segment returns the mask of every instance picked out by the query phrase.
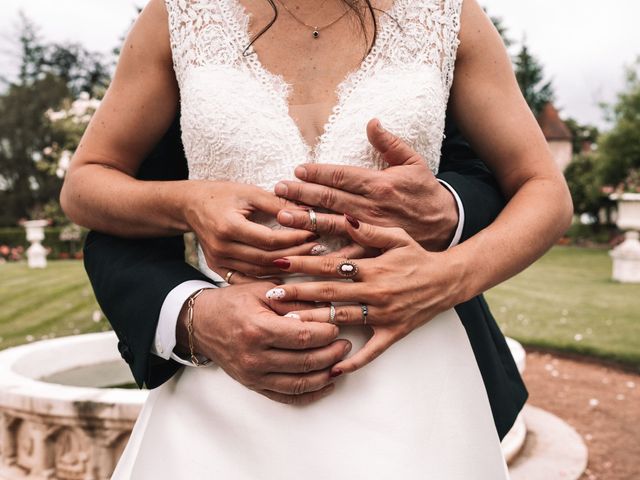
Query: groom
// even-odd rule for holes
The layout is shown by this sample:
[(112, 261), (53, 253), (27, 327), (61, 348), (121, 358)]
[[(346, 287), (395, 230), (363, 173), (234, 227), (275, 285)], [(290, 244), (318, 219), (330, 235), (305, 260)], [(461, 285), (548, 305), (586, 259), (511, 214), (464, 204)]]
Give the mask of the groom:
[[(272, 331), (256, 334), (251, 322), (262, 315), (280, 316), (301, 307), (264, 300), (265, 282), (239, 284), (222, 289), (184, 261), (183, 237), (131, 240), (90, 232), (85, 245), (85, 265), (97, 298), (119, 339), (118, 347), (123, 358), (129, 365), (139, 386), (157, 387), (173, 376), (182, 364), (191, 365), (184, 354), (186, 343), (186, 300), (198, 290), (207, 288), (198, 299), (196, 325), (207, 334), (199, 337), (198, 352), (216, 363), (241, 383), (282, 403), (303, 403), (314, 400), (318, 394), (304, 384), (305, 375), (327, 368), (345, 355), (344, 345), (326, 332), (311, 336), (293, 321), (271, 321)], [(297, 201), (341, 212), (338, 206), (349, 205), (349, 214), (371, 223), (386, 226), (401, 226), (428, 250), (443, 250), (467, 239), (490, 224), (501, 211), (504, 201), (490, 173), (472, 151), (453, 123), (447, 121), (439, 173), (436, 179), (426, 168), (423, 178), (417, 178), (402, 166), (393, 169), (395, 173), (345, 170), (327, 166), (314, 167), (313, 174), (295, 193)], [(477, 297), (455, 308), (469, 337), (487, 392), (497, 430), (501, 438), (508, 432), (527, 398), (527, 393), (505, 341), (483, 298)], [(181, 180), (187, 178), (187, 166), (180, 138), (179, 123), (177, 119), (154, 151), (141, 166), (138, 177), (143, 180)], [(365, 196), (349, 191), (351, 180), (362, 182), (375, 174), (383, 183), (376, 193)], [(318, 218), (318, 229), (331, 229)], [(276, 376), (280, 380), (276, 389), (270, 384)], [(391, 148), (399, 144), (399, 139), (391, 139)]]

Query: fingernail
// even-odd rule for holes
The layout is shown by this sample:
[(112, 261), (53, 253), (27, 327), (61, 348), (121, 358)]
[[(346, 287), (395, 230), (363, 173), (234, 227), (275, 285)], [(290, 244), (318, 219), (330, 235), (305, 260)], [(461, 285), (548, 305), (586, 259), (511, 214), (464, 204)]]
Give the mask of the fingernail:
[(297, 167), (294, 172), (297, 178), (304, 180), (307, 178), (307, 172), (306, 168), (302, 167)]
[(285, 289), (281, 288), (273, 288), (266, 293), (266, 298), (269, 299), (279, 300), (284, 298), (286, 295)]
[(330, 376), (331, 378), (335, 378), (340, 376), (344, 373), (343, 370), (340, 369), (336, 369), (331, 371)]
[(380, 133), (382, 133), (386, 132), (385, 128), (383, 127), (381, 122), (379, 121), (378, 120), (377, 129)]
[(286, 196), (288, 192), (288, 188), (286, 184), (282, 183), (277, 183), (274, 189), (276, 195), (281, 196)]
[(345, 347), (344, 353), (345, 355), (349, 353), (352, 349), (352, 345), (349, 341)]
[(279, 215), (279, 218), (280, 222), (283, 226), (287, 226), (293, 224), (294, 220), (294, 217), (291, 212), (285, 211), (281, 211)]
[(345, 214), (345, 217), (350, 224), (354, 229), (359, 229), (360, 225), (359, 221), (356, 219), (347, 214)]
[(288, 259), (280, 258), (282, 259), (277, 259), (273, 261), (273, 264), (278, 268), (285, 270), (289, 269), (291, 265), (291, 263)]
[(313, 247), (310, 252), (312, 256), (321, 256), (325, 254), (329, 251), (327, 247), (321, 244)]
[(299, 320), (301, 320), (301, 316), (295, 313), (291, 312), (287, 314), (286, 313), (285, 317), (294, 319)]

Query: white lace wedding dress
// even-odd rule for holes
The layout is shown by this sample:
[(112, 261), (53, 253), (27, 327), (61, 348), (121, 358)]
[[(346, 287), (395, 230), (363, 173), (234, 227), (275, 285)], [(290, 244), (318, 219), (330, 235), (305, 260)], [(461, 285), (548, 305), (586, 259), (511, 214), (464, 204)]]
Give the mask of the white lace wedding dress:
[[(364, 369), (338, 380), (334, 393), (314, 404), (300, 408), (276, 403), (240, 385), (218, 367), (186, 368), (161, 387), (151, 392), (115, 473), (114, 479), (209, 479), (240, 480), (361, 479), (500, 480), (508, 477), (482, 378), (465, 331), (454, 310), (443, 313), (402, 340)], [(280, 179), (292, 178), (294, 168), (305, 161), (383, 168), (380, 160), (366, 140), (365, 124), (377, 116), (386, 127), (403, 138), (426, 159), (434, 173), (438, 168), (446, 108), (453, 75), (462, 0), (396, 0), (388, 15), (381, 15), (377, 43), (358, 70), (348, 76), (338, 87), (338, 101), (314, 149), (292, 117), (296, 110), (288, 105), (289, 86), (279, 77), (268, 73), (255, 55), (242, 56), (249, 41), (248, 16), (237, 0), (166, 0), (176, 73), (181, 91), (182, 132), (191, 177), (253, 183), (270, 191)], [(355, 352), (369, 336), (365, 327), (342, 330), (342, 336), (353, 341)]]

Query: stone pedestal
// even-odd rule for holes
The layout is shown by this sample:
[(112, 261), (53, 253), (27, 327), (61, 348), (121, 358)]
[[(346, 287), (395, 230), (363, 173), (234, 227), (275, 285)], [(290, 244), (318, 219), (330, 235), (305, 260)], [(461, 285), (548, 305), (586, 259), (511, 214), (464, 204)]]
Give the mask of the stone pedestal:
[(26, 239), (32, 244), (26, 251), (29, 268), (46, 268), (47, 264), (47, 252), (41, 243), (45, 237), (44, 228), (50, 223), (46, 220), (35, 220), (23, 222), (23, 225), (26, 230)]
[(640, 283), (640, 232), (640, 194), (633, 193), (613, 194), (610, 199), (617, 201), (618, 207), (617, 218), (616, 223), (619, 228), (627, 231), (624, 242), (610, 252), (613, 262), (613, 271), (612, 278), (616, 281), (624, 283)]

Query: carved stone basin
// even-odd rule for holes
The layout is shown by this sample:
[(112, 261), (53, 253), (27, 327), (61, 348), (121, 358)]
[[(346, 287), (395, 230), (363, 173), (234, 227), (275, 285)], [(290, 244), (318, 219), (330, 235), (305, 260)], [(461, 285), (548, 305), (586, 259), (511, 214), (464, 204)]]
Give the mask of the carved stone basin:
[[(146, 391), (111, 387), (133, 384), (133, 379), (127, 366), (119, 356), (116, 336), (111, 332), (48, 340), (6, 350), (0, 353), (0, 479), (12, 479), (108, 480), (128, 440), (133, 426), (147, 395)], [(516, 458), (525, 441), (526, 426), (520, 417), (502, 444), (509, 463)], [(516, 342), (509, 339), (509, 344), (519, 369), (523, 372), (525, 364), (525, 350)]]

